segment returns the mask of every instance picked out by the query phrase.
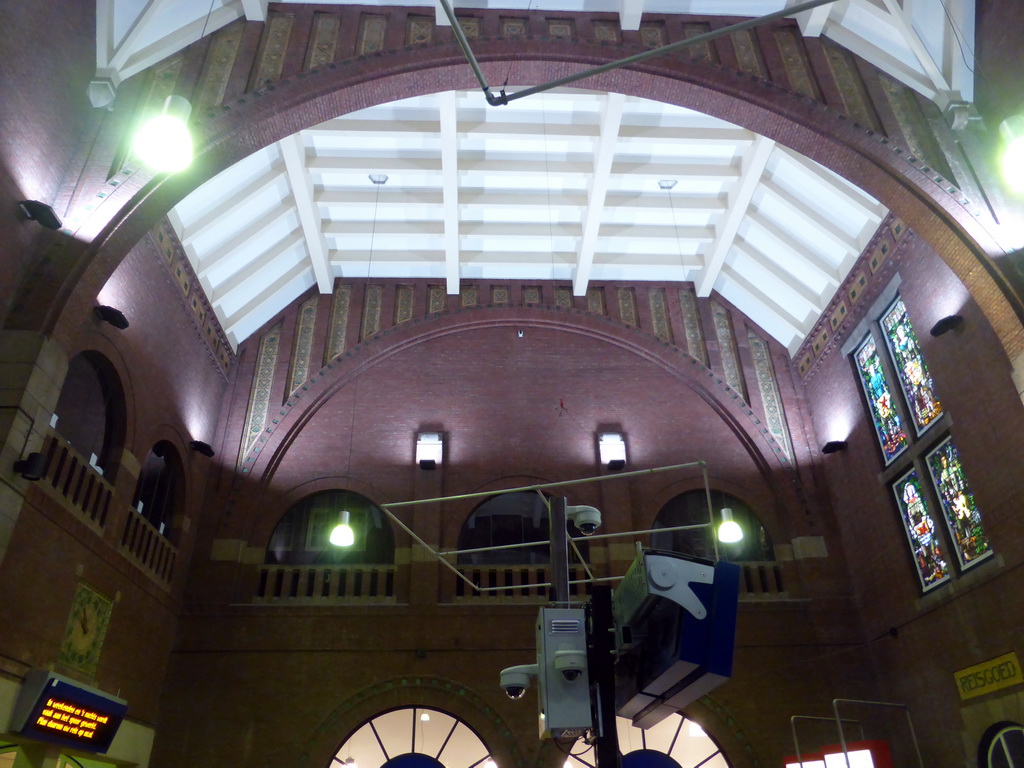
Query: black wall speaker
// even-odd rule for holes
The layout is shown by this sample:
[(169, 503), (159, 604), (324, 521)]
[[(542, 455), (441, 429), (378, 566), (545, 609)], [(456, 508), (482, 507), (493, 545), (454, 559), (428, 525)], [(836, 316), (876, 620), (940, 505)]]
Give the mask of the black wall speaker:
[(62, 222), (50, 206), (38, 201), (31, 200), (19, 201), (19, 206), (28, 219), (37, 221), (41, 225), (50, 229), (57, 230), (62, 227)]

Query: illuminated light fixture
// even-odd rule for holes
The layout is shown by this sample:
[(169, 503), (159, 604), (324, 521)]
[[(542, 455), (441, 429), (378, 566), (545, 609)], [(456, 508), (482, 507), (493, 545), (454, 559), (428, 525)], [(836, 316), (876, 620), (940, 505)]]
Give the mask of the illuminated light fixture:
[(938, 337), (950, 331), (957, 329), (962, 325), (964, 320), (962, 316), (954, 314), (942, 318), (934, 324), (930, 331), (930, 335), (934, 337)]
[(212, 457), (215, 455), (212, 447), (208, 443), (198, 440), (192, 440), (189, 444), (190, 447), (198, 453), (207, 457)]
[(822, 453), (827, 455), (830, 454), (845, 450), (847, 447), (847, 442), (840, 440), (835, 440), (829, 441), (822, 447)]
[(356, 761), (351, 757), (345, 758), (344, 765), (348, 768), (358, 768)]
[(707, 735), (701, 726), (692, 720), (688, 722), (688, 735), (695, 738), (704, 737)]
[(13, 470), (21, 475), (22, 478), (31, 481), (38, 481), (44, 476), (47, 462), (44, 454), (37, 452), (32, 452), (24, 459), (15, 462), (13, 466)]
[(18, 202), (20, 209), (29, 220), (37, 221), (40, 225), (49, 229), (57, 230), (62, 227), (62, 223), (60, 219), (56, 214), (51, 206), (41, 202), (33, 200), (26, 200)]
[(626, 447), (623, 436), (618, 433), (603, 433), (599, 435), (599, 454), (601, 463), (607, 467), (610, 471), (618, 471), (624, 468), (626, 461)]
[(94, 307), (94, 312), (97, 318), (102, 321), (107, 323), (120, 330), (126, 330), (129, 326), (129, 322), (123, 312), (111, 306), (101, 305)]
[(355, 539), (354, 532), (350, 525), (350, 514), (348, 510), (342, 510), (340, 521), (330, 533), (330, 543), (335, 546), (340, 547), (344, 547), (353, 546)]
[(443, 441), (440, 433), (427, 432), (418, 434), (416, 446), (416, 460), (420, 468), (426, 470), (434, 470), (441, 461), (443, 453)]
[(737, 522), (733, 520), (732, 511), (729, 507), (721, 509), (721, 523), (718, 529), (718, 538), (721, 543), (736, 543), (743, 539), (743, 533), (742, 529)]
[(191, 135), (188, 131), (187, 122), (191, 112), (191, 106), (188, 100), (181, 96), (171, 95), (165, 100), (161, 113), (144, 124), (137, 133), (132, 148), (137, 158), (153, 171), (172, 173), (183, 170), (192, 162), (193, 146)]
[(999, 130), (1005, 145), (1002, 157), (1002, 173), (1007, 184), (1014, 192), (1024, 192), (1024, 113), (1008, 117), (1001, 123)]
[(425, 712), (424, 712), (420, 714), (420, 721), (423, 722), (428, 722), (430, 721), (430, 717), (429, 713)]

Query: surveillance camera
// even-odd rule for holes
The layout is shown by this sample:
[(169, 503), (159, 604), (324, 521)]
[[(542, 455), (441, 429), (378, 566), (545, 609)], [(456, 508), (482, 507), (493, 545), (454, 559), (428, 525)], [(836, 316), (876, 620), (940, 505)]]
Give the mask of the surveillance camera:
[(555, 669), (561, 673), (564, 679), (568, 682), (573, 682), (580, 678), (586, 669), (586, 653), (582, 650), (561, 650), (554, 653), (554, 663)]
[(600, 526), (602, 520), (600, 511), (593, 506), (579, 505), (577, 506), (567, 506), (566, 511), (567, 515), (581, 533), (585, 536), (592, 536)]
[(530, 677), (537, 677), (538, 669), (536, 664), (520, 665), (503, 669), (500, 674), (500, 685), (510, 699), (516, 700), (523, 697), (529, 685)]

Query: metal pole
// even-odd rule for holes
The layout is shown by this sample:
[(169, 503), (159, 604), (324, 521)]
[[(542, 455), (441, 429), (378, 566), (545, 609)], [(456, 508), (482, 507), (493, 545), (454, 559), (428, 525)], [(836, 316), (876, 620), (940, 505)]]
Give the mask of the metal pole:
[(589, 634), (590, 638), (588, 665), (592, 690), (591, 699), (593, 706), (597, 735), (595, 739), (596, 768), (621, 768), (621, 759), (617, 735), (615, 702), (614, 655), (614, 622), (611, 586), (601, 585), (593, 588), (591, 597)]
[(568, 546), (568, 536), (566, 526), (566, 499), (562, 497), (551, 499), (549, 519), (550, 551), (550, 559), (552, 574), (553, 593), (552, 597), (555, 604), (564, 605), (569, 603)]
[(732, 33), (749, 29), (770, 21), (790, 16), (831, 3), (836, 0), (813, 0), (756, 18), (747, 20), (710, 32), (663, 46), (539, 85), (530, 87), (512, 94), (505, 94), (503, 90), (498, 96), (492, 94), (478, 63), (460, 26), (448, 0), (439, 0), (451, 24), (459, 44), (480, 84), (489, 105), (494, 106), (504, 105), (514, 100), (572, 83), (598, 74), (632, 65), (694, 45), (704, 43)]

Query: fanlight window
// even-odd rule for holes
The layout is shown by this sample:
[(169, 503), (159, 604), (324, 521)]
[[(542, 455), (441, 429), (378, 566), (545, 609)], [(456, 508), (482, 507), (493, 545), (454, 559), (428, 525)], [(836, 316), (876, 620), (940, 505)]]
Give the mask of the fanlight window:
[[(394, 538), (390, 523), (380, 509), (369, 500), (356, 493), (343, 490), (320, 492), (305, 498), (285, 513), (273, 531), (267, 550), (265, 561), (269, 564), (303, 565), (354, 564), (390, 564), (394, 562)], [(349, 511), (349, 522), (354, 533), (354, 544), (343, 548), (330, 543), (331, 532), (341, 520), (343, 511)]]
[(462, 720), (444, 711), (425, 707), (404, 707), (375, 715), (357, 728), (345, 739), (328, 768), (495, 768), (487, 746), (476, 732)]
[(71, 359), (55, 410), (56, 430), (84, 460), (90, 463), (101, 473), (112, 469), (114, 457), (118, 455), (122, 443), (125, 420), (124, 396), (120, 381), (111, 363), (97, 352), (82, 352)]
[(166, 441), (161, 441), (154, 445), (142, 465), (133, 500), (132, 505), (147, 521), (163, 535), (169, 537), (174, 517), (184, 499), (184, 486), (181, 462), (173, 445)]
[[(774, 549), (768, 532), (754, 513), (740, 499), (713, 491), (712, 500), (714, 507), (713, 526), (679, 531), (656, 531), (651, 538), (652, 548), (673, 551), (689, 556), (712, 560), (715, 556), (715, 549), (712, 537), (720, 521), (720, 510), (724, 507), (730, 508), (744, 535), (740, 541), (729, 544), (718, 542), (718, 551), (721, 558), (739, 562), (774, 561)], [(672, 528), (680, 526), (696, 526), (708, 523), (710, 519), (706, 491), (696, 490), (674, 497), (659, 512), (653, 525), (655, 529)]]
[[(623, 768), (650, 768), (654, 766), (661, 768), (730, 768), (730, 763), (715, 741), (694, 721), (681, 713), (670, 716), (648, 729), (636, 728), (628, 718), (616, 717), (616, 723)], [(564, 768), (595, 768), (596, 762), (593, 749), (579, 740), (571, 749), (571, 753), (565, 762)]]

